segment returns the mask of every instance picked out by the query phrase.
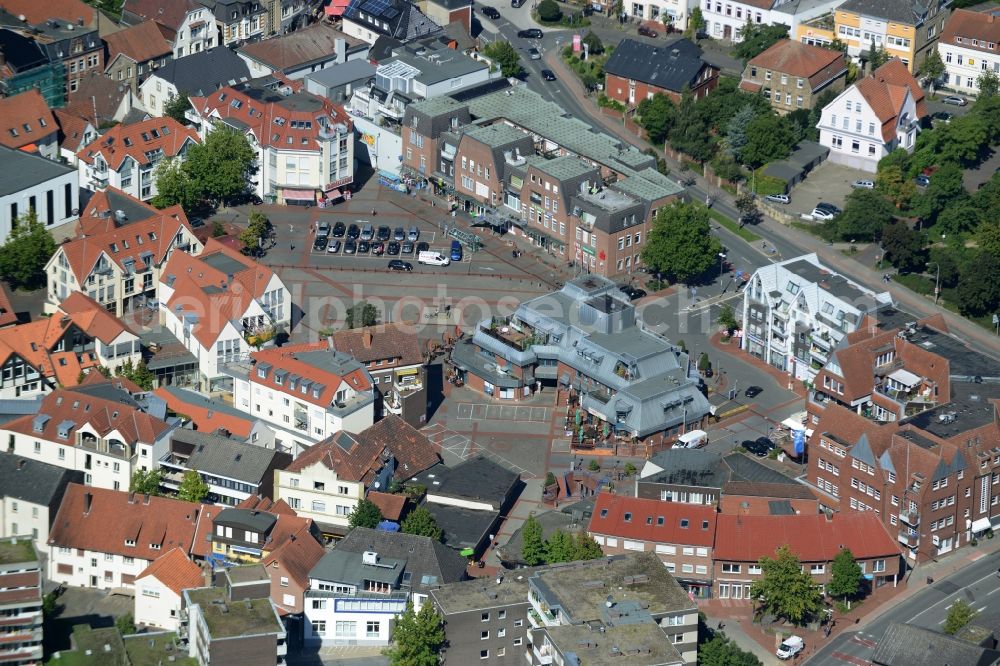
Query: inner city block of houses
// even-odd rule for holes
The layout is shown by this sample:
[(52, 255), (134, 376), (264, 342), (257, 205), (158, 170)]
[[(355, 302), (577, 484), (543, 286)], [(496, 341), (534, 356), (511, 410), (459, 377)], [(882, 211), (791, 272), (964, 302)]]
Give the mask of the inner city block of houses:
[[(357, 657), (370, 658), (405, 639), (408, 608), (434, 610), (446, 639), (433, 649), (445, 664), (696, 666), (705, 636), (698, 623), (744, 622), (735, 642), (766, 657), (777, 648), (754, 620), (770, 559), (787, 548), (832, 617), (878, 617), (905, 595), (954, 585), (958, 596), (974, 591), (931, 572), (996, 556), (990, 540), (1000, 527), (1000, 346), (936, 307), (939, 294), (920, 300), (886, 275), (876, 289), (867, 268), (886, 257), (881, 244), (802, 242), (778, 223), (812, 224), (773, 194), (758, 229), (747, 230), (730, 197), (678, 168), (675, 148), (648, 142), (635, 120), (651, 99), (700, 105), (736, 90), (763, 97), (761, 113), (813, 119), (817, 136), (760, 173), (782, 180), (789, 197), (805, 202), (802, 183), (828, 198), (824, 172), (850, 173), (843, 186), (874, 189), (880, 159), (916, 151), (949, 97), (964, 114), (1000, 67), (1000, 9), (931, 0), (647, 0), (574, 6), (607, 43), (598, 80), (589, 92), (568, 65), (596, 57), (580, 29), (537, 24), (533, 6), (475, 7), (470, 0), (123, 0), (116, 15), (80, 0), (1, 0), (0, 43), (0, 251), (39, 229), (52, 237), (32, 289), (0, 283), (0, 663), (242, 664), (268, 666)], [(671, 285), (644, 260), (663, 212), (704, 202), (724, 246), (703, 277)], [(226, 131), (245, 144), (249, 166), (234, 175), (236, 193), (187, 192), (206, 151)], [(845, 549), (857, 564), (859, 590), (846, 611), (829, 592)], [(887, 650), (914, 631), (937, 646), (970, 641), (905, 623), (867, 640)], [(781, 24), (788, 33), (747, 59), (730, 57), (750, 29)], [(527, 73), (511, 78), (488, 44), (510, 41)], [(823, 613), (777, 633), (809, 632), (808, 659), (818, 652)], [(372, 319), (366, 307), (342, 312), (322, 299), (389, 306)], [(51, 603), (77, 611), (83, 597), (88, 609), (70, 622), (50, 618)], [(243, 234), (254, 212), (271, 221), (262, 239)], [(736, 330), (720, 330), (722, 306), (732, 307)], [(466, 295), (485, 303), (480, 311), (450, 305)], [(939, 54), (944, 72), (929, 81), (926, 63)], [(430, 298), (414, 313), (392, 304)], [(841, 654), (851, 663), (902, 664)], [(993, 655), (994, 638), (974, 646)]]

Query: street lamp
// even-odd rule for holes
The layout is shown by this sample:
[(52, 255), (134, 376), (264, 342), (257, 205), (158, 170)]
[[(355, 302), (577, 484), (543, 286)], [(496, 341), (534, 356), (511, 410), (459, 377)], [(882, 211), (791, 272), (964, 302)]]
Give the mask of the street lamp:
[(935, 264), (937, 269), (936, 274), (934, 300), (935, 305), (938, 305), (939, 291), (940, 265), (939, 262), (929, 262)]
[(720, 259), (720, 283), (723, 276), (723, 271), (724, 261), (727, 256), (726, 253), (720, 252), (718, 255)]

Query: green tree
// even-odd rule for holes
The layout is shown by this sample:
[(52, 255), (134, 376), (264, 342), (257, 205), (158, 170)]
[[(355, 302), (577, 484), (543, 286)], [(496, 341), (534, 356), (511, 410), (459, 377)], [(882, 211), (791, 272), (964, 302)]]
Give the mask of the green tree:
[(553, 0), (541, 0), (537, 7), (538, 18), (545, 23), (554, 23), (559, 21), (562, 17), (562, 12), (558, 4)]
[(886, 259), (901, 272), (905, 273), (922, 270), (926, 263), (927, 257), (924, 235), (914, 230), (905, 221), (896, 221), (885, 226), (882, 231), (881, 240)]
[(986, 253), (995, 256), (1000, 256), (1000, 219), (986, 219), (979, 227), (976, 232), (975, 236), (978, 247)]
[(741, 42), (734, 47), (732, 55), (742, 60), (744, 64), (764, 51), (779, 41), (788, 37), (789, 26), (782, 24), (775, 24), (753, 23), (748, 16), (748, 21), (741, 31)]
[(584, 531), (578, 531), (573, 539), (574, 543), (573, 558), (574, 561), (597, 559), (603, 556), (603, 552), (600, 545), (588, 534)]
[(245, 135), (219, 122), (208, 134), (202, 144), (192, 145), (187, 151), (183, 164), (183, 169), (189, 177), (196, 199), (217, 203), (225, 203), (246, 195), (249, 190), (249, 180), (256, 172), (256, 154)]
[(209, 493), (210, 489), (207, 483), (203, 480), (198, 472), (194, 470), (188, 470), (184, 475), (178, 489), (178, 499), (191, 502), (200, 502), (205, 499)]
[(737, 329), (739, 324), (736, 319), (734, 311), (731, 305), (727, 303), (728, 304), (723, 305), (718, 317), (718, 324), (723, 327), (728, 335), (732, 335), (733, 331)]
[(375, 326), (378, 322), (378, 310), (374, 305), (365, 301), (353, 305), (347, 310), (346, 315), (345, 324), (348, 329), (352, 329), (362, 327)]
[(127, 612), (124, 614), (116, 617), (115, 622), (115, 626), (122, 635), (125, 636), (136, 634), (136, 629), (133, 615)]
[(906, 209), (916, 193), (916, 187), (912, 179), (908, 178), (898, 164), (887, 164), (883, 169), (880, 163), (876, 178), (876, 190), (884, 194), (890, 198), (897, 209)]
[(785, 118), (771, 114), (763, 114), (753, 119), (746, 128), (746, 142), (741, 151), (742, 160), (754, 169), (774, 160), (786, 158), (795, 144), (796, 136), (789, 123)]
[(506, 78), (516, 78), (521, 77), (524, 71), (520, 60), (520, 56), (516, 49), (507, 41), (501, 41), (497, 40), (488, 44), (483, 50), (483, 54), (500, 68), (502, 75)]
[(588, 465), (588, 469), (592, 472), (596, 472), (600, 470), (600, 465), (595, 459), (591, 459)]
[(264, 255), (266, 241), (273, 234), (273, 226), (267, 217), (258, 211), (254, 211), (249, 214), (247, 227), (240, 234), (239, 239), (243, 245), (243, 253), (254, 257), (258, 257)]
[(690, 39), (697, 41), (705, 28), (706, 22), (700, 7), (696, 6), (689, 13), (687, 26), (684, 31), (684, 36)]
[(711, 363), (708, 355), (706, 352), (702, 352), (699, 357), (697, 365), (699, 371), (703, 373), (711, 368)]
[(963, 170), (954, 162), (946, 162), (932, 175), (930, 183), (922, 194), (915, 198), (912, 208), (914, 212), (923, 219), (931, 223), (935, 221), (939, 213), (954, 202), (958, 198), (967, 194), (963, 183)]
[(669, 132), (669, 141), (674, 148), (687, 154), (699, 161), (707, 161), (713, 156), (716, 150), (716, 144), (710, 130), (711, 126), (707, 119), (699, 110), (694, 99), (686, 89), (682, 95), (676, 116), (676, 120)]
[(976, 79), (976, 85), (978, 89), (978, 94), (979, 98), (987, 98), (997, 96), (1000, 91), (1000, 76), (992, 70), (983, 70)]
[(738, 160), (742, 160), (742, 152), (748, 141), (747, 132), (752, 121), (757, 117), (759, 113), (758, 109), (753, 106), (748, 104), (740, 109), (736, 114), (732, 116), (727, 124), (725, 137), (727, 150)]
[(969, 261), (963, 266), (957, 288), (960, 312), (965, 315), (974, 316), (982, 316), (1000, 312), (1000, 281), (996, 280), (1000, 272), (1000, 257), (981, 250)]
[(575, 561), (576, 546), (573, 537), (561, 530), (555, 530), (545, 542), (546, 564)]
[(160, 495), (160, 490), (161, 472), (158, 470), (147, 470), (137, 469), (132, 476), (130, 484), (130, 492), (152, 495)]
[(192, 182), (180, 159), (172, 158), (161, 161), (154, 169), (154, 177), (157, 194), (151, 199), (151, 203), (154, 207), (162, 209), (179, 204), (187, 214), (193, 211), (197, 204), (197, 200)]
[(982, 219), (981, 211), (975, 204), (972, 198), (959, 196), (957, 200), (947, 205), (939, 214), (935, 223), (935, 229), (936, 233), (948, 236), (964, 236), (973, 231), (978, 227)]
[(742, 650), (735, 642), (727, 638), (724, 634), (716, 633), (712, 639), (698, 647), (697, 666), (762, 666), (762, 662), (751, 652)]
[(743, 192), (736, 199), (735, 204), (740, 214), (740, 226), (747, 224), (756, 224), (760, 222), (762, 217), (757, 204), (756, 196), (750, 192)]
[(932, 247), (930, 251), (930, 260), (927, 266), (928, 275), (934, 277), (942, 288), (952, 288), (957, 285), (960, 275), (960, 266), (956, 256), (956, 252), (947, 247)]
[(384, 518), (379, 507), (368, 499), (362, 499), (353, 509), (348, 518), (350, 528), (361, 527), (375, 529)]
[(869, 48), (869, 61), (870, 71), (873, 72), (888, 62), (889, 56), (885, 48), (880, 45), (876, 45), (873, 38)]
[(675, 203), (658, 211), (646, 244), (642, 251), (642, 258), (646, 266), (655, 271), (663, 272), (673, 281), (688, 281), (703, 274), (715, 265), (722, 247), (718, 239), (712, 236), (707, 209), (700, 205), (689, 203)]
[(630, 477), (636, 474), (637, 470), (636, 466), (632, 462), (627, 462), (624, 467), (624, 471), (626, 475)]
[(58, 602), (57, 592), (53, 591), (43, 596), (42, 601), (42, 610), (44, 619), (49, 620), (57, 615), (60, 610), (60, 606)]
[(437, 666), (440, 662), (440, 653), (445, 644), (445, 634), (442, 618), (429, 600), (425, 600), (419, 612), (415, 612), (412, 601), (408, 602), (406, 611), (396, 619), (393, 634), (393, 644), (383, 651), (383, 655), (388, 657), (391, 666)]
[(425, 536), (429, 537), (435, 540), (440, 540), (442, 536), (442, 531), (431, 512), (422, 506), (418, 506), (409, 513), (402, 523), (401, 528), (404, 533)]
[(213, 238), (217, 238), (226, 235), (226, 229), (224, 224), (220, 220), (215, 220), (212, 224), (211, 230), (211, 234)]
[(49, 230), (38, 219), (35, 211), (32, 207), (15, 221), (7, 240), (0, 248), (0, 276), (14, 288), (32, 289), (45, 286), (46, 282), (45, 266), (56, 250), (56, 244)]
[(660, 144), (666, 140), (667, 136), (675, 121), (677, 110), (670, 98), (660, 93), (656, 93), (653, 97), (642, 100), (639, 104), (637, 109), (640, 124), (648, 133), (650, 141), (655, 144)]
[(953, 635), (970, 623), (976, 617), (977, 611), (964, 599), (958, 599), (950, 606), (944, 623), (943, 632), (949, 635)]
[(545, 562), (545, 546), (542, 528), (533, 515), (530, 515), (522, 527), (522, 544), (521, 553), (523, 561), (530, 566), (534, 566)]
[(163, 106), (164, 115), (173, 119), (183, 125), (187, 125), (188, 121), (184, 113), (191, 108), (187, 91), (183, 91), (179, 94), (170, 96)]
[(777, 549), (774, 559), (763, 557), (759, 563), (762, 570), (762, 577), (751, 584), (750, 595), (752, 599), (761, 599), (762, 608), (765, 612), (790, 621), (795, 624), (801, 624), (822, 609), (822, 593), (808, 572), (803, 571), (799, 558), (785, 544)]
[(153, 387), (155, 376), (148, 368), (144, 360), (140, 360), (137, 364), (133, 365), (131, 359), (127, 359), (123, 364), (116, 369), (115, 374), (131, 381), (146, 391), (151, 391)]
[(893, 205), (883, 194), (873, 190), (858, 188), (848, 195), (843, 212), (827, 225), (831, 231), (831, 236), (847, 241), (865, 242), (880, 238), (883, 228), (895, 219)]
[(930, 81), (935, 82), (939, 81), (945, 72), (945, 65), (937, 49), (930, 49), (920, 69), (920, 73)]
[(598, 36), (592, 31), (588, 31), (586, 35), (581, 39), (582, 43), (587, 45), (589, 55), (597, 55), (602, 54), (605, 50), (605, 46)]
[(856, 562), (852, 552), (846, 548), (842, 548), (834, 558), (831, 564), (831, 579), (827, 586), (827, 592), (830, 596), (846, 600), (855, 596), (860, 591), (863, 574), (861, 567)]
[(821, 118), (822, 110), (834, 100), (838, 96), (834, 90), (827, 89), (822, 92), (814, 103), (812, 108), (809, 113), (809, 119), (803, 139), (818, 142), (819, 140), (819, 131), (817, 126)]

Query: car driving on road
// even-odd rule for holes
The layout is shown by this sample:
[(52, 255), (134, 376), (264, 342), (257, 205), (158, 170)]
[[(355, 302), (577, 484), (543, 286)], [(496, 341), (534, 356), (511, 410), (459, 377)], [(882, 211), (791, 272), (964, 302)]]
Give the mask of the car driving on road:
[(543, 31), (536, 28), (532, 28), (518, 31), (517, 36), (523, 39), (543, 39)]
[(789, 204), (791, 200), (787, 194), (772, 194), (764, 196), (765, 200), (776, 203), (785, 204)]
[(483, 7), (480, 11), (484, 16), (492, 20), (497, 20), (500, 18), (500, 14), (498, 10), (492, 7)]

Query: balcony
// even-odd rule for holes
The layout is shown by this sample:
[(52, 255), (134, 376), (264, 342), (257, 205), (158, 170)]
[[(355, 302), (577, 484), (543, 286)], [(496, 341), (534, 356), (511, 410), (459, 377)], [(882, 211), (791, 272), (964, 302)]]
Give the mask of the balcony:
[(546, 644), (540, 648), (537, 646), (533, 646), (532, 651), (538, 664), (547, 665), (553, 663), (553, 651), (550, 645)]
[(542, 621), (541, 617), (538, 612), (533, 609), (528, 609), (528, 617), (529, 623), (532, 628), (538, 628), (544, 626), (544, 622)]
[(919, 533), (903, 528), (898, 534), (898, 541), (909, 548), (914, 549), (918, 547), (919, 543)]
[(503, 318), (493, 318), (489, 325), (480, 327), (482, 332), (512, 348), (522, 352), (526, 351), (532, 346), (538, 344), (546, 344), (546, 336), (537, 334), (528, 327), (522, 324), (518, 324), (511, 320)]
[(920, 523), (920, 517), (918, 512), (912, 511), (900, 511), (899, 516), (899, 521), (913, 527), (918, 527)]

